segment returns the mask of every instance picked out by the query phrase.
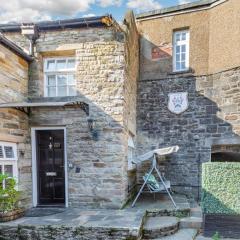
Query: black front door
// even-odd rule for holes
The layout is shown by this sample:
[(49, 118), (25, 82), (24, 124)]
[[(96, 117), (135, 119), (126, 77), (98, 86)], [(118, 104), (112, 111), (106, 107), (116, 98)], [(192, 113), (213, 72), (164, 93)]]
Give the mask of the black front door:
[(36, 133), (37, 151), (38, 191), (38, 205), (46, 205), (65, 204), (65, 182), (64, 159), (64, 130), (38, 130)]

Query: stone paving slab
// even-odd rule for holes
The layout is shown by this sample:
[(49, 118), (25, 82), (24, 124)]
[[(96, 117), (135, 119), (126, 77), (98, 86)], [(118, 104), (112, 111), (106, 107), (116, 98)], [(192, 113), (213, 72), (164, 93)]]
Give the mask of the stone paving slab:
[(40, 225), (58, 225), (92, 227), (105, 227), (122, 229), (126, 228), (128, 229), (135, 230), (139, 229), (142, 223), (142, 219), (144, 215), (144, 211), (130, 212), (126, 210), (91, 210), (71, 209), (67, 209), (63, 212), (47, 216), (37, 217), (24, 217), (11, 222), (1, 223), (0, 226), (3, 225), (13, 226), (20, 225), (31, 225), (31, 226), (35, 225), (39, 226)]
[[(114, 240), (123, 239), (123, 236), (130, 237), (135, 237), (134, 240), (140, 234), (142, 225), (145, 218), (144, 217), (148, 211), (158, 213), (165, 210), (172, 211), (176, 210), (167, 195), (162, 195), (160, 196), (156, 196), (156, 202), (152, 196), (145, 201), (144, 202), (145, 197), (141, 198), (134, 208), (128, 206), (122, 210), (100, 209), (81, 209), (77, 208), (59, 209), (41, 209), (35, 208), (28, 212), (27, 216), (10, 222), (0, 223), (1, 235), (6, 236), (3, 234), (8, 234), (8, 230), (11, 229), (12, 235), (8, 237), (10, 240), (14, 238), (16, 234), (20, 234), (18, 229), (21, 229), (21, 234), (28, 234), (26, 235), (37, 234), (44, 235), (39, 239), (47, 239), (43, 236), (50, 234), (52, 230), (59, 233), (62, 237), (61, 239), (79, 239), (74, 234), (84, 234), (84, 237), (92, 236), (92, 234), (98, 236), (100, 233), (104, 235), (104, 239), (109, 240)], [(174, 198), (178, 206), (178, 209), (186, 209), (190, 210), (190, 206), (186, 197), (179, 195), (174, 195)], [(80, 228), (81, 232), (79, 233), (78, 232)]]
[[(163, 209), (170, 210), (175, 209), (175, 208), (168, 195), (166, 194), (156, 194), (155, 197), (155, 201), (153, 194), (142, 194), (133, 209), (139, 209), (149, 211), (161, 210)], [(174, 194), (173, 197), (178, 209), (190, 209), (190, 205), (185, 195)], [(132, 207), (131, 208), (132, 201), (127, 207), (127, 208), (131, 209)]]

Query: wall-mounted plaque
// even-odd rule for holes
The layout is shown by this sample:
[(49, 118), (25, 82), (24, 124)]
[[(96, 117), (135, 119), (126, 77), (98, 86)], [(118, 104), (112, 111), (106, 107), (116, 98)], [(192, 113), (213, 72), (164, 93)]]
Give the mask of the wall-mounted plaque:
[(172, 93), (168, 94), (168, 108), (172, 113), (179, 114), (187, 110), (188, 106), (189, 106), (188, 101), (188, 93), (186, 92), (180, 92), (176, 93)]

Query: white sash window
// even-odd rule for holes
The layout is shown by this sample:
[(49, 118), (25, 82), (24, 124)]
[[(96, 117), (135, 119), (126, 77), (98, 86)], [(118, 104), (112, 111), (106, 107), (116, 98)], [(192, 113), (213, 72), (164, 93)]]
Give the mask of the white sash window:
[[(2, 174), (6, 174), (10, 177), (14, 177), (17, 181), (18, 176), (17, 159), (17, 145), (14, 143), (4, 142), (0, 142), (0, 173)], [(3, 182), (3, 187), (5, 187), (5, 182)]]
[(173, 69), (175, 72), (182, 71), (187, 71), (189, 68), (189, 31), (187, 30), (183, 30), (185, 31), (178, 31), (174, 32), (173, 41)]
[(76, 63), (75, 58), (48, 58), (50, 59), (45, 59), (44, 63), (45, 85), (45, 89), (44, 93), (45, 97), (56, 97), (71, 96), (75, 96), (76, 94), (76, 78), (75, 80)]

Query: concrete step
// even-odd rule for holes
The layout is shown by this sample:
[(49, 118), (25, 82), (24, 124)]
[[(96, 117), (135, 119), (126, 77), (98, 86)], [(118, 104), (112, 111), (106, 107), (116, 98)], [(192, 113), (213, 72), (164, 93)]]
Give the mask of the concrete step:
[(154, 240), (194, 240), (197, 234), (197, 230), (195, 229), (180, 229), (178, 232), (170, 236), (163, 237), (159, 238), (151, 239)]
[(175, 217), (161, 216), (163, 217), (148, 217), (143, 227), (143, 238), (146, 239), (152, 239), (160, 237), (168, 236), (173, 234), (177, 232), (179, 228), (179, 219)]
[(202, 228), (202, 217), (196, 217), (190, 216), (192, 217), (188, 217), (180, 219), (180, 226), (181, 230), (183, 228), (191, 228), (196, 229), (198, 230)]

